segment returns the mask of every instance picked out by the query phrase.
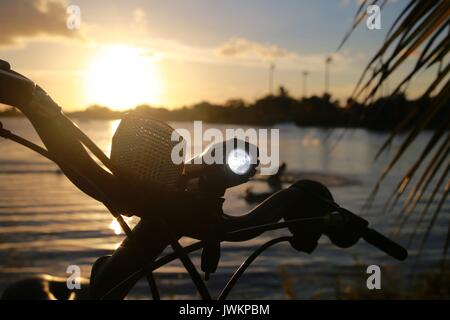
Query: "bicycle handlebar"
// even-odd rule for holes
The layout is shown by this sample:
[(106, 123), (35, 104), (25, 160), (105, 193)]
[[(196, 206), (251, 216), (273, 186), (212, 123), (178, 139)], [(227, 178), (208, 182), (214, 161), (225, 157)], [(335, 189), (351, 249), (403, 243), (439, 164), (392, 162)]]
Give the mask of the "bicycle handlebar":
[(25, 77), (11, 70), (8, 70), (5, 66), (0, 63), (0, 103), (13, 106), (15, 107), (27, 105), (31, 98), (34, 93), (36, 85), (32, 81)]
[[(293, 235), (291, 245), (297, 250), (310, 253), (314, 250), (322, 234), (327, 235), (334, 244), (341, 247), (348, 247), (355, 244), (361, 238), (390, 255), (400, 260), (406, 259), (407, 251), (397, 244), (374, 230), (368, 228), (368, 222), (336, 204), (329, 190), (324, 186), (316, 182), (303, 180), (295, 183), (290, 187), (276, 193), (241, 218), (223, 214), (220, 202), (203, 203), (182, 194), (176, 194), (171, 197), (155, 191), (153, 209), (163, 212), (183, 208), (188, 211), (187, 217), (171, 211), (173, 217), (178, 217), (177, 226), (164, 223), (154, 215), (141, 220), (131, 233), (133, 240), (126, 239), (113, 256), (96, 268), (96, 275), (92, 283), (93, 297), (101, 297), (112, 287), (127, 278), (129, 274), (144, 267), (155, 260), (165, 247), (181, 236), (189, 236), (203, 240), (207, 237), (209, 241), (218, 244), (222, 241), (243, 241), (251, 239), (272, 228), (282, 219)], [(125, 205), (137, 203), (138, 210), (144, 211), (149, 208), (143, 204), (141, 197), (126, 192), (115, 175), (102, 169), (84, 149), (83, 145), (95, 144), (80, 133), (78, 128), (62, 114), (61, 110), (42, 89), (35, 85), (32, 81), (13, 71), (0, 60), (0, 102), (17, 107), (28, 117), (56, 162), (71, 181), (84, 192), (108, 205), (113, 202), (113, 215)], [(164, 202), (172, 204), (174, 196), (182, 205), (160, 205)], [(337, 211), (343, 219), (336, 219), (331, 214)], [(113, 297), (122, 298), (125, 291), (121, 291)], [(210, 215), (211, 204), (216, 214)], [(105, 155), (103, 161), (108, 163), (108, 159)]]
[(398, 260), (402, 261), (406, 259), (408, 255), (408, 253), (406, 249), (390, 239), (386, 237), (380, 233), (370, 228), (369, 227), (363, 235), (363, 239), (370, 244)]

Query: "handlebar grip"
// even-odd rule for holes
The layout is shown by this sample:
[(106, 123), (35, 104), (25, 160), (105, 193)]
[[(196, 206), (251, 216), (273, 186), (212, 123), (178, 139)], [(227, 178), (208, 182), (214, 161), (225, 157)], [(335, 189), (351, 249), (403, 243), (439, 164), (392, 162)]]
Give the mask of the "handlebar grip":
[(18, 74), (13, 71), (8, 71), (0, 68), (0, 103), (16, 107), (21, 107), (27, 105), (34, 92), (35, 88), (35, 84), (30, 80)]
[(381, 250), (393, 257), (401, 261), (405, 260), (407, 258), (408, 254), (407, 250), (398, 244), (376, 231), (372, 229), (368, 228), (366, 232), (364, 233), (363, 238), (366, 241)]

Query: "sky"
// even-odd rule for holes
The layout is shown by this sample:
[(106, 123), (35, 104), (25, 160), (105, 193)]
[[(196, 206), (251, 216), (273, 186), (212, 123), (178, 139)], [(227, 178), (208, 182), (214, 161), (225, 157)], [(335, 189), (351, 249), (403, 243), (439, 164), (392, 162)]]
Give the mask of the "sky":
[[(330, 92), (334, 98), (344, 101), (351, 93), (365, 65), (380, 46), (392, 22), (408, 1), (404, 0), (389, 1), (381, 11), (381, 30), (370, 30), (362, 23), (343, 48), (336, 52), (337, 47), (350, 27), (358, 6), (358, 0), (170, 0), (164, 1), (142, 0), (114, 1), (14, 0), (0, 0), (0, 59), (9, 61), (14, 69), (29, 77), (41, 86), (66, 110), (79, 110), (93, 104), (101, 104), (117, 109), (127, 109), (143, 103), (171, 108), (181, 107), (203, 101), (219, 103), (238, 98), (250, 101), (269, 93), (269, 66), (275, 64), (273, 87), (284, 86), (295, 98), (303, 95), (303, 72), (307, 71), (306, 95), (322, 95), (324, 91), (325, 61), (327, 56), (332, 56), (330, 67)], [(68, 28), (67, 23), (72, 17), (66, 8), (75, 4), (80, 10), (80, 28)], [(415, 87), (420, 88), (427, 79), (425, 75), (412, 84), (413, 96)]]

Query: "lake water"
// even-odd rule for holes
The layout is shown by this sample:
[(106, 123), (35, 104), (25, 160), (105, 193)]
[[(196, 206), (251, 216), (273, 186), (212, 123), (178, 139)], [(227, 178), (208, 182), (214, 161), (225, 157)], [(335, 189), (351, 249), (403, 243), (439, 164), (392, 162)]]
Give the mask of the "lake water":
[[(67, 265), (80, 265), (83, 276), (88, 278), (91, 266), (97, 257), (111, 253), (124, 236), (116, 235), (110, 226), (112, 218), (104, 207), (75, 188), (64, 176), (58, 173), (55, 165), (38, 155), (12, 142), (1, 139), (0, 144), (0, 292), (10, 283), (28, 275), (44, 273), (66, 277)], [(365, 287), (367, 264), (379, 264), (383, 269), (383, 288), (399, 288), (409, 279), (417, 248), (424, 231), (423, 227), (411, 248), (409, 260), (399, 263), (363, 242), (348, 249), (335, 248), (324, 236), (317, 250), (310, 255), (294, 251), (288, 244), (279, 244), (260, 256), (244, 275), (229, 298), (244, 298), (283, 299), (287, 297), (286, 292), (297, 299), (324, 298), (336, 298), (348, 285)], [(394, 143), (390, 151), (375, 162), (373, 157), (388, 135), (359, 130), (350, 130), (337, 142), (342, 133), (342, 128), (331, 131), (315, 128), (299, 128), (290, 124), (277, 125), (280, 130), (280, 159), (288, 164), (287, 173), (297, 178), (316, 178), (329, 186), (337, 202), (356, 213), (360, 211), (382, 169), (401, 141), (401, 135)], [(385, 201), (401, 175), (418, 155), (430, 137), (430, 133), (423, 133), (397, 166), (397, 170), (387, 178), (371, 210), (365, 217), (373, 226), (386, 233), (390, 233), (396, 213), (381, 213)], [(251, 241), (240, 243), (223, 243), (223, 252), (218, 271), (207, 284), (216, 296), (227, 279), (253, 250), (268, 240), (287, 231), (277, 231), (265, 234)], [(179, 262), (174, 262), (156, 271), (156, 278), (161, 287), (162, 297), (170, 299), (196, 298), (195, 290)], [(434, 268), (440, 261), (447, 231), (449, 204), (447, 200), (417, 266), (420, 271)], [(78, 125), (109, 155), (110, 141), (119, 121), (77, 121)], [(251, 185), (256, 192), (267, 189), (265, 183), (255, 181), (229, 190), (226, 195), (225, 212), (238, 215), (244, 213), (251, 208), (242, 197), (246, 188)], [(25, 119), (5, 118), (1, 120), (6, 128), (35, 142), (39, 141), (30, 124)], [(148, 289), (142, 280), (129, 296), (133, 298), (149, 298)], [(416, 214), (398, 239), (404, 245), (413, 228)], [(170, 123), (175, 127), (192, 129), (192, 123)], [(195, 263), (199, 263), (198, 254), (192, 254)], [(224, 125), (213, 125), (221, 129), (233, 127)], [(183, 244), (192, 243), (191, 239), (182, 239)]]

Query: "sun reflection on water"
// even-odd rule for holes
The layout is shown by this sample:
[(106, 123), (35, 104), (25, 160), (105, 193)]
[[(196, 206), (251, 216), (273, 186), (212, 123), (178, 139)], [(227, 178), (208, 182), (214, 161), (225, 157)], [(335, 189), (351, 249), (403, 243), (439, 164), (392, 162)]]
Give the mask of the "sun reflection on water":
[[(122, 228), (120, 224), (116, 218), (113, 218), (110, 224), (109, 225), (109, 229), (113, 230), (116, 235), (120, 235), (124, 233)], [(131, 226), (131, 227), (135, 225), (136, 223), (136, 221), (134, 221), (133, 217), (128, 217), (122, 216), (125, 222)]]
[(120, 235), (123, 231), (119, 223), (115, 217), (111, 222), (109, 226), (110, 229), (113, 230), (116, 235)]

